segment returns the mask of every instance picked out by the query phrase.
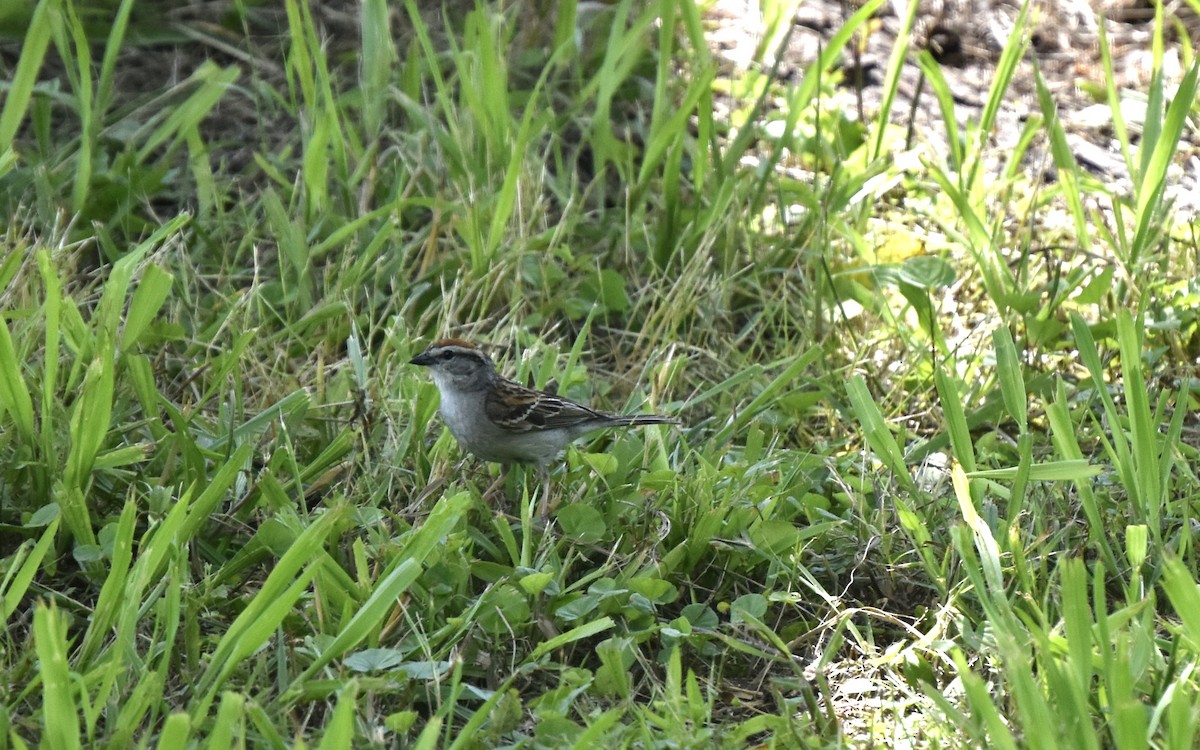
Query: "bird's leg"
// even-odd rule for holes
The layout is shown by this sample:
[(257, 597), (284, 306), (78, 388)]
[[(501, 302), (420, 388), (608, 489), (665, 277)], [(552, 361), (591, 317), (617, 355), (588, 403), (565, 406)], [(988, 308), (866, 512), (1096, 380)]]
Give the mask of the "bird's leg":
[(538, 464), (538, 473), (542, 489), (541, 499), (539, 505), (539, 516), (544, 523), (547, 522), (550, 510), (550, 473), (547, 466)]
[(487, 488), (482, 497), (485, 503), (491, 504), (493, 494), (503, 486), (507, 478), (508, 468), (508, 464), (502, 464), (500, 473), (497, 479)]

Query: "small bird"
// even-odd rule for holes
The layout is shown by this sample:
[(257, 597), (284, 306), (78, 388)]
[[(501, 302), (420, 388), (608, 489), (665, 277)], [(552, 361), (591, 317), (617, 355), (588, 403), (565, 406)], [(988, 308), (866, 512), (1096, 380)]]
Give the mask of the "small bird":
[(571, 442), (587, 433), (600, 429), (678, 423), (677, 419), (659, 415), (620, 415), (596, 410), (548, 392), (528, 388), (501, 376), (491, 358), (472, 343), (447, 337), (437, 341), (411, 360), (411, 364), (428, 367), (441, 395), (440, 414), (462, 449), (482, 460), (504, 464), (518, 463), (536, 465), (544, 481), (540, 512), (543, 519), (548, 515), (548, 464)]

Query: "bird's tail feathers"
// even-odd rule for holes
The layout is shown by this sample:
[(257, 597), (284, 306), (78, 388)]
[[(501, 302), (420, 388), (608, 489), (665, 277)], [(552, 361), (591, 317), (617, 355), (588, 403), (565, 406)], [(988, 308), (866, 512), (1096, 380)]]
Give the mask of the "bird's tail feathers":
[(680, 424), (679, 420), (675, 418), (659, 415), (617, 415), (612, 418), (615, 426), (627, 426), (631, 427), (664, 424)]

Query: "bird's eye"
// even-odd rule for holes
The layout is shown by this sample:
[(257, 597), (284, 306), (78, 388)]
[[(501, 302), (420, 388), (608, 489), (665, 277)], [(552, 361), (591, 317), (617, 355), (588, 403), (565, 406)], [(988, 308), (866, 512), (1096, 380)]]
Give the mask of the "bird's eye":
[(441, 353), (440, 358), (443, 361), (448, 361), (452, 359), (454, 355), (452, 351), (445, 351)]

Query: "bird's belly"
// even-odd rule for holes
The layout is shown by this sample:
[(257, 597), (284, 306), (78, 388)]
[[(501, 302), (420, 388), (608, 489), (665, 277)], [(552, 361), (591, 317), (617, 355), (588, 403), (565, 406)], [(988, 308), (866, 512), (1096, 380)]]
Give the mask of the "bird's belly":
[(487, 440), (457, 438), (463, 449), (483, 460), (505, 464), (512, 463), (530, 463), (543, 464), (553, 459), (563, 449), (565, 440), (556, 431), (521, 433), (511, 433), (500, 430), (496, 435)]
[(439, 411), (444, 422), (463, 450), (482, 460), (504, 464), (515, 463), (543, 463), (552, 459), (564, 446), (567, 436), (556, 430), (518, 433), (505, 430), (489, 422), (480, 422), (476, 416), (483, 411), (482, 405), (475, 407), (461, 403), (447, 403), (444, 399)]

